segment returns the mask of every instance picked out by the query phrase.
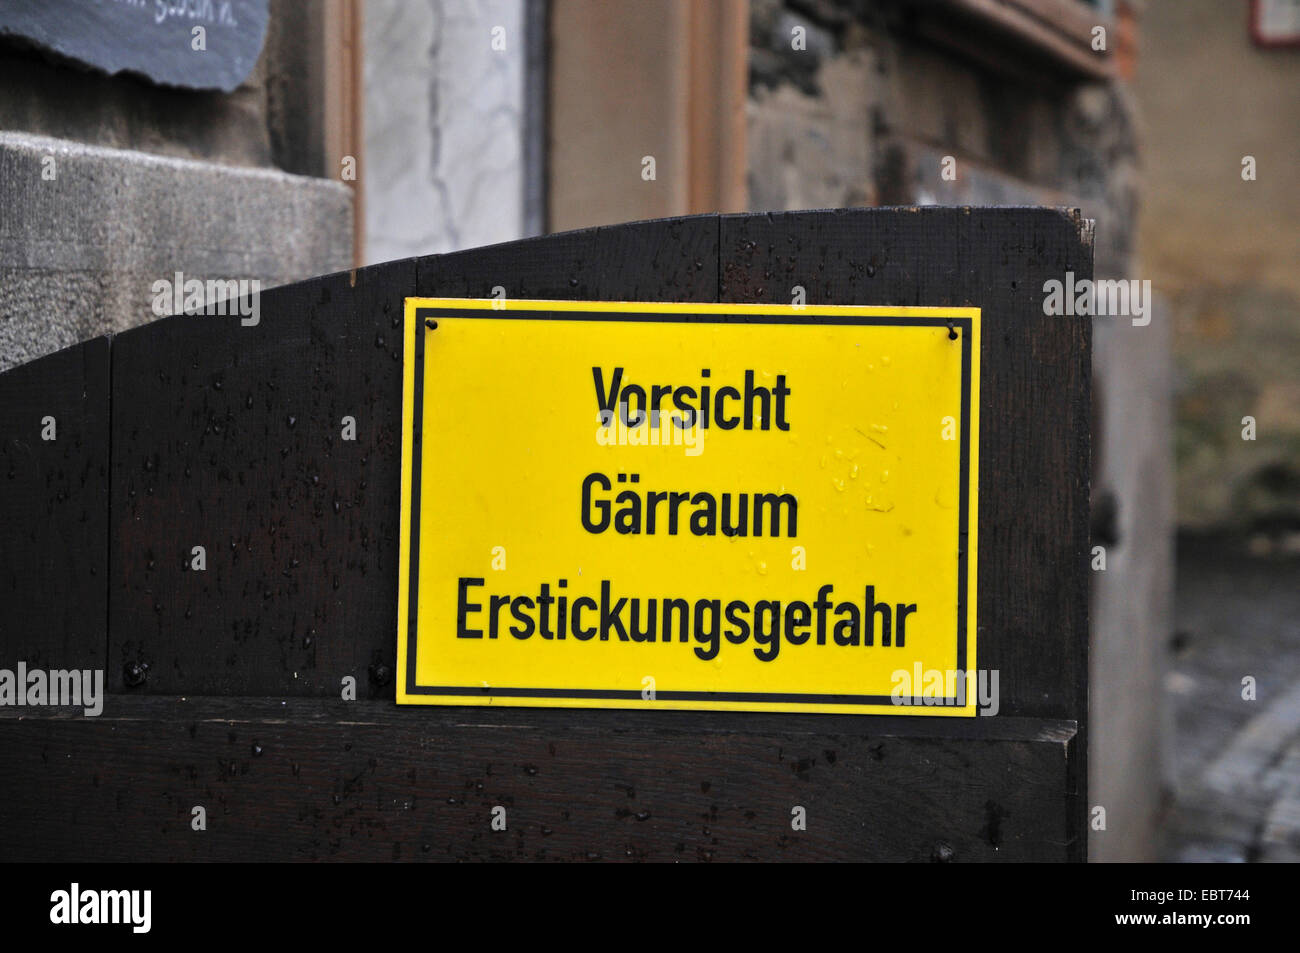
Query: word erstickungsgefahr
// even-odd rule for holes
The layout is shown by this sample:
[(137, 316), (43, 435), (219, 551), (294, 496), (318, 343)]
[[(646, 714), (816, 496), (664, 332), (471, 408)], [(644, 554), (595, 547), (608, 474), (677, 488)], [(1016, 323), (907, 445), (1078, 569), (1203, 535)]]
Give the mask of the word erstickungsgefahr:
[(535, 596), (487, 594), (487, 603), (469, 601), (483, 596), (470, 592), (486, 585), (483, 576), (458, 578), (457, 639), (496, 639), (507, 634), (516, 639), (566, 640), (639, 643), (698, 643), (693, 650), (700, 659), (710, 661), (719, 654), (723, 640), (737, 646), (753, 640), (755, 656), (762, 661), (776, 660), (783, 642), (792, 645), (875, 646), (878, 618), (880, 646), (905, 646), (907, 617), (918, 612), (917, 604), (876, 602), (875, 586), (865, 585), (862, 602), (832, 602), (833, 585), (821, 585), (813, 602), (760, 600), (751, 604), (741, 600), (705, 599), (614, 597), (610, 580), (601, 580), (600, 601), (587, 595), (571, 598), (564, 592), (569, 580), (559, 579), (554, 594), (549, 583), (543, 583)]

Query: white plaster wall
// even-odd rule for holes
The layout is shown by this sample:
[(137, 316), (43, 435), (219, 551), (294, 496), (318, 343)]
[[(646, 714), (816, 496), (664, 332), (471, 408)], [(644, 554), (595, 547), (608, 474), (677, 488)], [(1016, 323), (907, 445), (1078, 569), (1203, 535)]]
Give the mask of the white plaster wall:
[[(367, 0), (364, 10), (365, 144), (361, 173), (364, 179), (365, 259), (370, 263), (417, 255), (450, 251), (515, 239), (524, 235), (524, 91), (526, 58), (524, 0)], [(493, 50), (493, 27), (504, 27), (505, 51)]]

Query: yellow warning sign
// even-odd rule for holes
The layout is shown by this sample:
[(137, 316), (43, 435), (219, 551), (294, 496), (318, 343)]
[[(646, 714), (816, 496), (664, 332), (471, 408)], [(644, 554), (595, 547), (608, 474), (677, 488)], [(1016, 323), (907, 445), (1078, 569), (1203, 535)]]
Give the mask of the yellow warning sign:
[(406, 299), (397, 698), (400, 703), (957, 715), (975, 715), (977, 514), (979, 309)]

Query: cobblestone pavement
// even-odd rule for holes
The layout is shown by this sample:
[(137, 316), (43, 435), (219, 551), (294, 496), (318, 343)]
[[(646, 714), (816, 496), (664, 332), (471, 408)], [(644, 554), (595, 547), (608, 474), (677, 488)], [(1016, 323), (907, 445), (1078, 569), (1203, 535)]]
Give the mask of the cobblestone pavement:
[[(1251, 546), (1228, 540), (1179, 539), (1177, 562), (1175, 631), (1165, 686), (1167, 704), (1172, 715), (1172, 801), (1165, 823), (1164, 858), (1177, 861), (1300, 861), (1300, 558), (1294, 548), (1257, 538)], [(1255, 678), (1256, 700), (1243, 700), (1243, 678)]]

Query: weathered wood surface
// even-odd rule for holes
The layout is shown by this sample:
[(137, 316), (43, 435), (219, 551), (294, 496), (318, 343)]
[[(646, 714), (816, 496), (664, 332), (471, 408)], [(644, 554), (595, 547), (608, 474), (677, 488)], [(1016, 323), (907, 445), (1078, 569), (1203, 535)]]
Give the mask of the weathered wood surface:
[[(101, 337), (0, 374), (0, 667), (12, 669), (19, 659), (39, 668), (103, 668), (107, 634), (109, 443), (109, 345)], [(42, 439), (45, 417), (53, 418), (53, 440)]]
[[(111, 452), (110, 507), (54, 510), (51, 527), (69, 525), (90, 559), (42, 590), (28, 556), (63, 556), (62, 538), (39, 536), (41, 480), (1, 504), (17, 519), (0, 552), (0, 578), (21, 595), (0, 606), (0, 664), (92, 665), (107, 655), (109, 699), (99, 720), (0, 708), (0, 836), (20, 854), (54, 843), (76, 859), (390, 857), (416, 858), (572, 857), (928, 859), (942, 840), (958, 859), (1082, 859), (1086, 816), (1088, 319), (1043, 316), (1042, 283), (1052, 277), (1091, 275), (1091, 246), (1078, 215), (1054, 210), (929, 208), (693, 218), (623, 225), (389, 264), (262, 292), (259, 325), (243, 328), (237, 316), (177, 316), (81, 348), (111, 364), (111, 411), (85, 394), (109, 393), (108, 370), (30, 375), (45, 361), (0, 376), (6, 428), (20, 427), (41, 405), (83, 407), (87, 474)], [(511, 297), (688, 301), (789, 301), (797, 283), (810, 303), (968, 305), (983, 307), (978, 637), (978, 668), (999, 670), (1000, 716), (961, 720), (663, 712), (400, 710), (393, 706), (400, 450), (400, 321), (405, 296), (489, 296), (498, 285)], [(228, 824), (204, 842), (187, 827), (194, 794)], [(488, 803), (505, 805), (517, 820), (504, 840), (480, 816)], [(797, 803), (828, 822), (795, 836), (788, 822)], [(335, 702), (346, 675), (357, 678), (361, 702)], [(206, 547), (207, 570), (186, 568), (194, 545)], [(356, 442), (341, 440), (342, 417), (356, 418)], [(408, 800), (441, 808), (427, 814), (393, 807)], [(614, 782), (638, 792), (611, 799)]]
[(1055, 209), (918, 209), (905, 210), (850, 209), (829, 213), (722, 217), (721, 301), (790, 303), (794, 284), (804, 286), (809, 304), (974, 306), (982, 308), (983, 332), (981, 341), (978, 608), (978, 667), (999, 670), (1002, 713), (1074, 719), (1086, 709), (1091, 319), (1080, 316), (1046, 316), (1042, 307), (1044, 282), (1072, 271), (1077, 279), (1092, 276), (1091, 247), (1082, 241), (1083, 220)]
[[(338, 695), (341, 677), (351, 674), (371, 697), (394, 698), (401, 432), (401, 324), (406, 296), (489, 297), (498, 285), (511, 297), (716, 301), (717, 218), (707, 216), (599, 229), (363, 269), (264, 291), (259, 324), (245, 328), (238, 317), (181, 315), (130, 331), (113, 338), (113, 561), (109, 685), (123, 691), (126, 666), (148, 667), (136, 691), (214, 695)], [(196, 544), (207, 549), (206, 572), (189, 572), (187, 559)], [(343, 416), (355, 417), (357, 441), (341, 441)]]
[[(1070, 723), (992, 717), (937, 733), (906, 719), (643, 712), (486, 711), (399, 708), (377, 701), (140, 698), (119, 698), (100, 719), (81, 719), (45, 711), (21, 721), (10, 709), (0, 715), (0, 764), (7, 790), (30, 794), (0, 798), (0, 860), (138, 859), (143, 860), (713, 860), (1056, 861), (1072, 859), (1078, 850), (1065, 821), (1077, 742)], [(791, 810), (798, 805), (807, 811), (807, 831), (791, 830)], [(206, 808), (207, 830), (191, 830), (193, 807)], [(491, 829), (493, 807), (506, 808), (506, 831)]]

